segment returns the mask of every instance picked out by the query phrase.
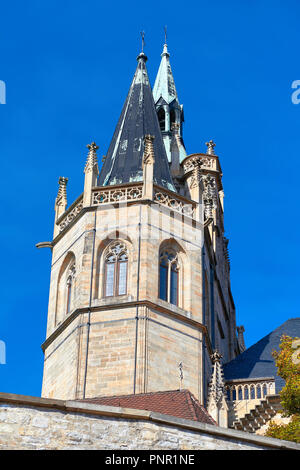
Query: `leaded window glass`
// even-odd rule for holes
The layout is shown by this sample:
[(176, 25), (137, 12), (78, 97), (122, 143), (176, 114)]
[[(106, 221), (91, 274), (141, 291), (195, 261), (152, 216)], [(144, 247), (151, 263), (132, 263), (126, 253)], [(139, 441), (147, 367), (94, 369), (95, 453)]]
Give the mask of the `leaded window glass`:
[(179, 267), (177, 254), (171, 250), (163, 250), (160, 255), (159, 283), (159, 297), (164, 300), (175, 305), (178, 305), (179, 289), (178, 290), (179, 282)]
[(128, 259), (128, 255), (127, 248), (125, 244), (120, 242), (116, 242), (110, 245), (106, 253), (105, 260), (105, 268), (104, 291), (104, 296), (109, 297), (121, 295), (125, 295), (127, 292), (127, 281)]

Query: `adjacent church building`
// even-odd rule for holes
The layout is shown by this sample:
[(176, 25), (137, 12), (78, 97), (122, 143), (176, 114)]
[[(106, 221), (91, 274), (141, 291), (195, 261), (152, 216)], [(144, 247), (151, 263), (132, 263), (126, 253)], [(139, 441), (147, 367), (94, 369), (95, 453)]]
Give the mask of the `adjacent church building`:
[[(44, 367), (42, 398), (124, 406), (162, 412), (179, 417), (170, 404), (178, 399), (178, 409), (185, 406), (193, 418), (201, 422), (254, 433), (260, 430), (278, 411), (278, 397), (274, 370), (259, 370), (253, 376), (253, 368), (242, 366), (247, 359), (242, 326), (236, 325), (236, 311), (230, 283), (229, 241), (225, 235), (224, 196), (221, 165), (215, 144), (209, 136), (198, 153), (188, 154), (183, 139), (184, 114), (171, 69), (169, 52), (165, 43), (157, 76), (152, 91), (146, 67), (147, 58), (143, 51), (137, 56), (137, 67), (106, 155), (100, 159), (96, 142), (89, 143), (84, 171), (83, 192), (68, 207), (67, 202), (67, 177), (60, 177), (55, 207), (53, 241), (38, 243), (38, 247), (50, 247), (52, 251), (51, 275), (46, 339), (42, 346), (44, 353)], [(300, 333), (299, 319), (290, 320), (291, 331)], [(251, 357), (252, 363), (259, 362), (262, 349), (256, 348)]]

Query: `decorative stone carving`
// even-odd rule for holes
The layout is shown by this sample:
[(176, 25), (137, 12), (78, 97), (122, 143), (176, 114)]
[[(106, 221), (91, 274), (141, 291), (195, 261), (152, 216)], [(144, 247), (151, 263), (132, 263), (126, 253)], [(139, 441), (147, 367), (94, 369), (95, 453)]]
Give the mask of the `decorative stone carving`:
[(204, 168), (213, 169), (214, 165), (213, 164), (214, 160), (213, 158), (205, 157), (201, 157), (202, 167)]
[(81, 199), (70, 212), (66, 214), (66, 216), (59, 225), (59, 228), (60, 232), (64, 230), (73, 220), (81, 211), (83, 207), (83, 204), (82, 199)]
[(98, 175), (99, 171), (98, 168), (97, 151), (99, 148), (94, 141), (92, 143), (87, 145), (87, 147), (89, 150), (87, 160), (84, 171), (86, 173), (95, 170)]
[(151, 135), (147, 134), (149, 135), (145, 135), (144, 142), (144, 149), (143, 160), (143, 164), (150, 164), (154, 165), (155, 159), (154, 153), (153, 142), (155, 137)]
[(128, 253), (127, 246), (123, 243), (119, 241), (117, 241), (114, 243), (109, 245), (109, 247), (105, 257), (105, 261), (108, 262), (114, 262), (118, 259), (122, 259), (122, 261), (128, 260)]
[(238, 337), (237, 339), (240, 349), (241, 352), (245, 351), (246, 347), (245, 346), (244, 337), (243, 332), (244, 334), (245, 329), (243, 325), (239, 326), (237, 326)]
[(67, 281), (67, 285), (71, 285), (73, 282), (75, 278), (76, 274), (76, 267), (74, 262), (69, 268), (68, 270)]
[(201, 179), (201, 169), (203, 165), (202, 161), (200, 157), (201, 156), (194, 156), (196, 157), (189, 158), (185, 164), (184, 165), (184, 172), (185, 174), (190, 172), (191, 170), (192, 172), (192, 176), (189, 181), (189, 187), (192, 188), (200, 185)]
[(213, 141), (213, 140), (208, 141), (210, 142), (206, 142), (207, 150), (206, 154), (207, 153), (209, 155), (215, 155), (214, 149), (216, 145)]
[(164, 190), (158, 190), (160, 191), (155, 191), (154, 196), (154, 201), (164, 205), (168, 207), (173, 210), (190, 217), (193, 217), (195, 209), (195, 207), (191, 204), (189, 204), (185, 203), (178, 198), (173, 197), (168, 194), (169, 193), (162, 191)]
[(142, 198), (142, 184), (138, 186), (130, 186), (122, 188), (114, 188), (112, 185), (112, 189), (106, 189), (93, 191), (92, 205), (97, 205), (107, 203), (112, 203), (137, 200)]
[(207, 410), (220, 427), (228, 427), (228, 407), (226, 399), (225, 385), (222, 365), (221, 360), (222, 356), (216, 350), (211, 357), (213, 364), (213, 370), (211, 380), (209, 387), (208, 404)]
[(67, 204), (67, 195), (66, 188), (68, 180), (68, 178), (64, 177), (59, 177), (59, 182), (58, 180), (59, 186), (57, 197), (55, 202), (57, 206), (66, 206)]
[(216, 182), (214, 177), (210, 175), (202, 175), (202, 181), (204, 186), (203, 199), (204, 209), (204, 213), (206, 218), (212, 218), (213, 216), (213, 210), (217, 208), (217, 199), (216, 186)]

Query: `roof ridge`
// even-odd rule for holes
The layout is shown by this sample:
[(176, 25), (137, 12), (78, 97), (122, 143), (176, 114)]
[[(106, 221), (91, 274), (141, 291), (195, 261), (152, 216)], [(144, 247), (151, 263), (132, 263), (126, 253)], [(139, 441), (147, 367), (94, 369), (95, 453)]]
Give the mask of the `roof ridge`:
[(87, 400), (103, 399), (107, 398), (109, 399), (118, 398), (135, 397), (151, 395), (164, 394), (170, 394), (175, 392), (179, 392), (180, 393), (188, 391), (188, 389), (181, 390), (177, 389), (173, 390), (164, 390), (152, 392), (147, 392), (131, 394), (121, 395), (113, 395), (111, 396), (105, 395), (93, 397), (82, 399), (78, 399), (78, 401)]

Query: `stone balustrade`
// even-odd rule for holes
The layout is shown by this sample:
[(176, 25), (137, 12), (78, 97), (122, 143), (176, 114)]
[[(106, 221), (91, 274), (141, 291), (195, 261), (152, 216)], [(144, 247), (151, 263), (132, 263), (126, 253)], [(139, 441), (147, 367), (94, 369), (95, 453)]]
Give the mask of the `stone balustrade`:
[(275, 383), (273, 378), (267, 378), (265, 379), (247, 380), (243, 381), (233, 382), (227, 382), (225, 388), (227, 392), (227, 399), (231, 402), (241, 401), (246, 400), (258, 400), (263, 398), (267, 395), (275, 393)]
[[(138, 201), (143, 199), (143, 182), (135, 182), (135, 183), (123, 185), (116, 185), (109, 187), (96, 187), (92, 189), (92, 206), (98, 206), (104, 204), (127, 203)], [(195, 214), (196, 202), (190, 200), (180, 195), (156, 185), (154, 185), (154, 195), (153, 202), (160, 204), (168, 208), (185, 216), (193, 218)], [(59, 228), (60, 233), (66, 229), (67, 227), (83, 209), (83, 195), (81, 195), (56, 222)]]

